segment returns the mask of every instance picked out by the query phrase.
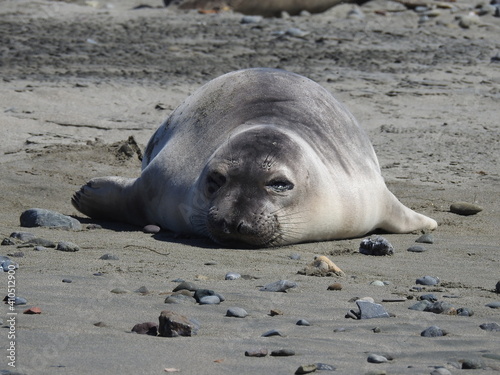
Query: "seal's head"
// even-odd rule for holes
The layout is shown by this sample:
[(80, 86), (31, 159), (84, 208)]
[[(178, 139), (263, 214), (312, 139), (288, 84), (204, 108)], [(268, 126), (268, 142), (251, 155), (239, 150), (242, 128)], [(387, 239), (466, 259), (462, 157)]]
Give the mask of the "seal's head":
[(198, 192), (204, 196), (204, 207), (197, 223), (204, 228), (200, 229), (217, 242), (224, 245), (241, 245), (255, 247), (275, 246), (297, 241), (296, 235), (301, 224), (301, 214), (299, 207), (304, 207), (304, 200), (311, 185), (311, 178), (299, 145), (287, 134), (272, 126), (254, 126), (233, 136), (216, 151), (205, 167), (199, 181)]

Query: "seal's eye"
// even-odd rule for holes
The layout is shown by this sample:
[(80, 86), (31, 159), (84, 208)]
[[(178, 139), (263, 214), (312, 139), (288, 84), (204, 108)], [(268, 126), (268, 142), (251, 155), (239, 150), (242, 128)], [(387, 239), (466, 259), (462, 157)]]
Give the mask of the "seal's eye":
[(274, 191), (279, 193), (284, 192), (288, 190), (292, 190), (294, 188), (294, 184), (286, 179), (278, 179), (270, 181), (266, 186), (270, 188)]
[(206, 185), (208, 194), (211, 195), (218, 191), (226, 182), (226, 178), (225, 176), (218, 172), (213, 172), (208, 175)]

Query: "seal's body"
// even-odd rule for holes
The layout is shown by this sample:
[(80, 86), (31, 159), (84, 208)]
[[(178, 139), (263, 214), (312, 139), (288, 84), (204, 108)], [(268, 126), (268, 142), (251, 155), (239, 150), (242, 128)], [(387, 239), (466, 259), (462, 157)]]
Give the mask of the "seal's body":
[(396, 233), (437, 228), (434, 220), (415, 212), (401, 204), (386, 187), (371, 143), (350, 112), (327, 91), (309, 79), (286, 71), (267, 69), (249, 69), (230, 73), (210, 81), (185, 100), (156, 131), (146, 147), (140, 178), (134, 179), (108, 177), (93, 179), (74, 195), (72, 202), (77, 209), (88, 216), (128, 222), (139, 225), (154, 224), (170, 231), (205, 235), (222, 244), (228, 245), (236, 243), (260, 247), (361, 236), (377, 228)]

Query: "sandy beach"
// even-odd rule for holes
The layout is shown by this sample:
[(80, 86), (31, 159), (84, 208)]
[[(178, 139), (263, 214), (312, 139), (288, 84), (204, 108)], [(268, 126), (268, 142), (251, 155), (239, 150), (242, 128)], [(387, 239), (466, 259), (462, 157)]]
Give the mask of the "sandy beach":
[[(0, 3), (0, 189), (1, 193), (0, 232), (2, 239), (22, 230), (55, 242), (68, 241), (78, 244), (80, 251), (37, 250), (19, 244), (0, 246), (0, 254), (19, 264), (15, 274), (15, 294), (28, 302), (10, 311), (8, 303), (1, 307), (0, 374), (164, 374), (166, 369), (177, 369), (183, 374), (294, 374), (299, 366), (322, 363), (335, 367), (338, 374), (467, 374), (466, 363), (476, 363), (480, 374), (497, 374), (500, 370), (500, 332), (481, 329), (480, 324), (500, 322), (500, 310), (485, 305), (500, 301), (494, 287), (500, 280), (500, 18), (493, 15), (484, 1), (370, 1), (361, 6), (342, 4), (320, 14), (264, 19), (254, 23), (241, 23), (243, 15), (232, 11), (204, 14), (194, 10), (180, 10), (152, 0), (50, 1), (5, 0)], [(433, 232), (434, 244), (423, 244), (425, 252), (408, 252), (422, 233), (382, 234), (395, 248), (394, 256), (376, 257), (358, 253), (361, 238), (304, 244), (260, 250), (223, 249), (206, 239), (179, 237), (171, 233), (147, 234), (134, 226), (90, 220), (71, 207), (71, 195), (91, 178), (111, 175), (138, 177), (141, 163), (136, 153), (124, 153), (121, 147), (132, 136), (142, 150), (163, 119), (194, 90), (217, 76), (238, 69), (262, 66), (289, 70), (315, 80), (342, 101), (365, 128), (375, 148), (388, 188), (407, 206), (437, 220), (439, 227)], [(169, 338), (131, 333), (134, 324), (157, 321), (162, 310), (171, 310), (200, 322), (196, 336)], [(85, 229), (80, 231), (20, 227), (20, 213), (35, 206), (79, 218)], [(218, 305), (164, 303), (181, 278), (221, 294), (226, 298)], [(474, 311), (472, 317), (409, 310), (424, 294), (432, 294), (439, 300)], [(297, 274), (317, 255), (326, 255), (346, 273), (346, 277), (320, 277)], [(393, 316), (358, 320), (345, 317), (349, 310), (357, 310), (356, 297), (371, 297)], [(484, 210), (468, 217), (449, 212), (451, 203), (462, 201), (481, 206)], [(294, 350), (294, 356), (247, 357), (244, 352), (261, 348)], [(293, 281), (299, 285), (285, 293), (259, 291), (261, 286), (279, 280)], [(439, 285), (416, 288), (416, 279), (427, 275), (440, 278)], [(447, 331), (443, 337), (421, 337), (421, 332), (432, 325)], [(250, 314), (243, 319), (225, 316), (229, 307), (241, 307)], [(0, 276), (0, 291), (7, 296), (8, 271)], [(371, 363), (366, 359), (373, 353), (386, 357), (387, 363)], [(228, 271), (247, 276), (236, 280), (223, 279)], [(282, 336), (261, 337), (272, 328), (281, 332)], [(41, 308), (41, 314), (22, 314), (31, 307)], [(326, 290), (334, 282), (342, 283), (342, 290)], [(311, 326), (296, 326), (298, 319), (307, 319)], [(282, 315), (270, 316), (271, 309), (279, 309)], [(376, 280), (387, 282), (383, 286), (371, 285)], [(118, 259), (99, 259), (109, 253)], [(103, 228), (90, 229), (95, 222)]]

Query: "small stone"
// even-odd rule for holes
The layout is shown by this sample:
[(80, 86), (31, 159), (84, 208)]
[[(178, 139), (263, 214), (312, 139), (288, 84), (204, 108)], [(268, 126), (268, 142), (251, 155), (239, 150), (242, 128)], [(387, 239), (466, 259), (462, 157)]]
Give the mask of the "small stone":
[(419, 285), (424, 285), (431, 286), (439, 284), (440, 280), (438, 277), (426, 276), (419, 278), (416, 280), (416, 284)]
[(500, 281), (498, 281), (495, 288), (496, 293), (500, 293)]
[(365, 239), (361, 241), (359, 248), (359, 252), (366, 255), (373, 255), (378, 256), (393, 255), (394, 251), (393, 247), (384, 237), (380, 236), (373, 236), (375, 237)]
[(424, 311), (431, 312), (437, 314), (454, 315), (457, 313), (455, 308), (449, 303), (448, 302), (440, 301), (441, 302), (436, 302), (432, 303), (426, 307)]
[(142, 294), (144, 295), (147, 294), (151, 293), (150, 292), (146, 286), (142, 286), (133, 292), (137, 293)]
[(370, 284), (370, 285), (379, 286), (385, 286), (384, 282), (379, 280), (374, 280), (376, 281), (372, 281)]
[(40, 246), (35, 246), (34, 249), (36, 251), (44, 251), (48, 250), (48, 248), (43, 246), (38, 245)]
[(292, 254), (289, 257), (290, 259), (295, 260), (300, 260), (301, 258), (300, 254), (296, 253)]
[(226, 313), (226, 316), (230, 317), (243, 318), (244, 318), (249, 315), (248, 314), (247, 311), (242, 308), (236, 307), (232, 307), (234, 308), (229, 308)]
[(453, 203), (450, 207), (450, 212), (460, 215), (467, 216), (473, 215), (478, 213), (482, 211), (484, 209), (483, 208), (477, 205), (469, 203), (463, 202), (455, 202), (457, 203)]
[(500, 308), (500, 302), (496, 301), (494, 302), (492, 302), (485, 305), (487, 307), (493, 308), (495, 309)]
[(97, 272), (92, 274), (94, 275), (92, 276), (102, 276), (105, 274), (101, 272)]
[(160, 227), (156, 225), (151, 224), (143, 227), (143, 232), (146, 233), (151, 234), (155, 234), (161, 231), (161, 229)]
[(317, 365), (315, 364), (310, 364), (308, 365), (302, 365), (296, 370), (295, 374), (306, 374), (314, 372), (317, 370)]
[(335, 371), (336, 369), (336, 367), (332, 365), (323, 363), (316, 363), (317, 370), (320, 371)]
[(368, 362), (373, 363), (383, 363), (388, 362), (388, 359), (385, 357), (381, 355), (374, 354), (370, 354), (367, 359)]
[(132, 292), (128, 290), (123, 288), (115, 288), (111, 290), (111, 293), (118, 294), (125, 294), (130, 293)]
[(257, 349), (245, 351), (245, 356), (250, 357), (263, 357), (267, 356), (268, 352), (268, 350), (263, 348), (259, 348), (261, 349)]
[(334, 283), (330, 285), (329, 285), (327, 289), (328, 290), (333, 290), (338, 291), (342, 290), (342, 284), (340, 283)]
[(425, 311), (432, 303), (426, 300), (423, 300), (409, 307), (409, 309), (417, 311)]
[(23, 257), (25, 256), (24, 252), (20, 251), (10, 254), (9, 255), (13, 257)]
[(148, 322), (144, 323), (136, 324), (131, 331), (134, 332), (138, 334), (145, 334), (155, 336), (157, 336), (158, 332), (158, 324), (151, 322)]
[(41, 226), (46, 227), (54, 227), (66, 229), (81, 230), (82, 228), (81, 223), (77, 220), (73, 218), (53, 211), (42, 209), (37, 208), (33, 208), (23, 212), (20, 217), (20, 222), (21, 226), (26, 227), (37, 227)]
[(58, 243), (56, 249), (57, 250), (65, 252), (76, 252), (80, 250), (79, 246), (71, 242), (66, 241), (62, 241)]
[[(27, 300), (25, 298), (16, 296), (14, 298), (14, 305), (23, 305), (27, 304)], [(7, 295), (4, 299), (4, 301), (9, 301), (9, 297)]]
[(375, 327), (371, 330), (375, 333), (379, 333), (381, 332), (381, 328), (379, 327)]
[(286, 35), (299, 38), (302, 38), (308, 35), (309, 33), (310, 32), (306, 32), (298, 28), (292, 27), (288, 29), (285, 32)]
[(23, 314), (41, 314), (42, 311), (41, 310), (39, 307), (32, 307), (28, 309), (24, 311), (23, 310)]
[(41, 246), (49, 248), (56, 248), (56, 243), (52, 241), (41, 238), (35, 238), (25, 242), (24, 244), (27, 245)]
[(164, 303), (171, 304), (191, 303), (196, 303), (196, 300), (191, 296), (180, 293), (176, 293), (169, 296), (165, 299)]
[(209, 305), (220, 304), (221, 302), (220, 298), (218, 296), (214, 295), (209, 295), (211, 296), (205, 296), (201, 297), (198, 301), (199, 304), (204, 305)]
[(238, 273), (232, 272), (228, 272), (225, 276), (225, 280), (235, 280), (241, 278), (241, 275)]
[(456, 309), (458, 317), (459, 316), (469, 316), (469, 317), (474, 315), (474, 311), (471, 309), (464, 307)]
[(359, 319), (363, 319), (384, 318), (389, 318), (390, 316), (388, 312), (384, 308), (382, 305), (365, 301), (358, 300), (356, 303), (359, 309)]
[(278, 309), (271, 309), (269, 315), (272, 316), (284, 315), (284, 312)]
[(103, 255), (98, 259), (105, 260), (119, 260), (119, 257), (115, 255), (109, 254), (105, 254)]
[(184, 281), (178, 285), (178, 286), (173, 289), (173, 292), (178, 292), (176, 291), (184, 290), (195, 291), (199, 289), (200, 288), (193, 283)]
[(426, 251), (426, 248), (422, 246), (416, 245), (410, 247), (406, 250), (410, 252), (421, 253)]
[(432, 235), (433, 234), (423, 234), (423, 235), (416, 239), (415, 242), (419, 243), (423, 243), (432, 244), (434, 243), (434, 239)]
[(262, 21), (263, 17), (258, 15), (245, 15), (247, 16), (243, 16), (240, 22), (242, 24), (252, 24), (259, 23)]
[(260, 291), (271, 292), (285, 292), (289, 289), (297, 287), (297, 283), (291, 281), (285, 280), (280, 280), (275, 282), (267, 284), (260, 288)]
[(480, 328), (487, 331), (491, 331), (496, 332), (500, 331), (500, 326), (498, 323), (494, 322), (490, 323), (484, 323), (480, 325)]
[(19, 265), (6, 256), (0, 256), (0, 266), (3, 270), (4, 272), (8, 272), (9, 270), (14, 269), (14, 270), (19, 268)]
[(20, 240), (21, 242), (25, 242), (33, 239), (36, 238), (36, 235), (32, 233), (28, 232), (14, 232), (10, 234), (10, 237), (13, 238)]
[(62, 282), (65, 283), (72, 283), (72, 280), (70, 279), (64, 278), (66, 279), (62, 279)]
[(452, 373), (447, 369), (443, 367), (438, 367), (429, 374), (432, 375), (452, 375)]
[(438, 298), (433, 294), (426, 294), (419, 297), (420, 300), (425, 300), (431, 302), (431, 303), (439, 301), (438, 300)]
[(211, 298), (205, 299), (203, 304), (217, 304), (225, 300), (225, 298), (221, 295), (216, 293), (212, 290), (206, 289), (197, 289), (194, 294), (194, 297), (198, 303), (202, 303), (202, 299), (208, 297), (217, 297), (218, 301), (218, 303), (215, 298)]
[(301, 319), (296, 322), (296, 325), (303, 326), (309, 326), (311, 325), (308, 321), (304, 319)]
[(421, 336), (424, 337), (440, 337), (445, 335), (445, 333), (443, 330), (436, 326), (431, 326), (421, 332)]
[(292, 350), (288, 349), (280, 349), (276, 350), (273, 350), (270, 355), (273, 356), (278, 356), (282, 357), (289, 356), (294, 356), (295, 354), (296, 353)]
[(275, 329), (273, 329), (268, 331), (263, 334), (262, 333), (262, 337), (280, 336), (283, 336), (281, 332)]
[[(479, 18), (476, 14), (472, 13), (472, 14), (461, 16), (459, 19), (459, 26), (466, 29), (470, 28), (472, 25), (480, 23), (479, 22)], [(463, 201), (458, 203), (463, 204)]]
[(477, 359), (464, 359), (460, 361), (462, 364), (462, 369), (481, 369), (484, 367), (484, 363), (481, 360)]
[(17, 244), (11, 239), (9, 238), (4, 238), (1, 243), (2, 246), (9, 246)]
[(95, 326), (101, 328), (105, 327), (109, 327), (109, 325), (104, 322), (100, 321), (101, 322), (97, 322), (93, 324)]
[(160, 313), (159, 319), (159, 325), (158, 332), (159, 336), (166, 337), (189, 336), (196, 334), (197, 328), (195, 324), (186, 317), (169, 310), (165, 310)]

